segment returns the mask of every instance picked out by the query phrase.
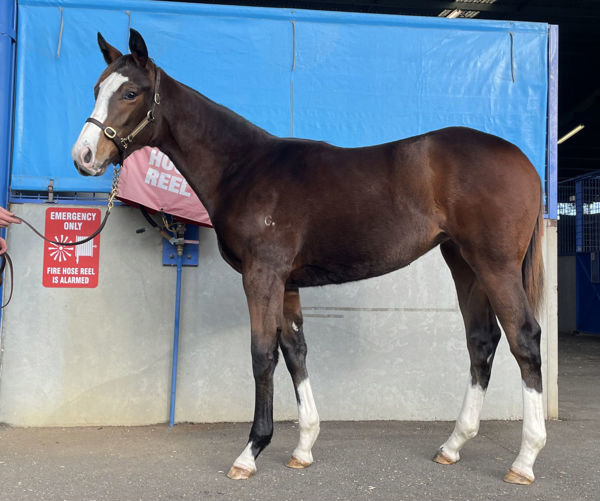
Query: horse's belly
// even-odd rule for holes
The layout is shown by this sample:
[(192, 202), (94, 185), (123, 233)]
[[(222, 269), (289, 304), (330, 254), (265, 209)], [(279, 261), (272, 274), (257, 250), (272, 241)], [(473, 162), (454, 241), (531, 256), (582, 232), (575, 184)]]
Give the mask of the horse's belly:
[(294, 270), (290, 275), (289, 282), (294, 285), (300, 287), (323, 286), (321, 285), (336, 284), (361, 280), (378, 276), (394, 271), (410, 264), (417, 256), (412, 256), (409, 258), (383, 259), (367, 259), (346, 261), (340, 260), (333, 262), (316, 262), (304, 265)]
[(385, 274), (403, 266), (394, 267), (389, 269), (367, 270), (357, 267), (341, 269), (333, 267), (324, 267), (312, 265), (307, 265), (292, 272), (288, 281), (290, 285), (298, 287), (309, 287), (343, 283), (348, 282), (361, 280)]
[(384, 237), (377, 239), (340, 242), (325, 253), (322, 248), (316, 252), (310, 253), (308, 259), (302, 260), (299, 266), (293, 270), (290, 276), (290, 282), (299, 287), (306, 287), (341, 283), (355, 281), (383, 275), (408, 265), (447, 238), (442, 232), (432, 230), (418, 234), (413, 234), (412, 238), (398, 233), (393, 234), (389, 233)]

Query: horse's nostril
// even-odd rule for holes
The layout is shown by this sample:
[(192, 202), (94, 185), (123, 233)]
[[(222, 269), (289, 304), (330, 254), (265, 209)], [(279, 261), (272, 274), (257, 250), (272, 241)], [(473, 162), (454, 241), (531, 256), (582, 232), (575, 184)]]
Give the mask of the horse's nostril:
[(84, 156), (84, 161), (86, 164), (90, 163), (90, 162), (92, 158), (92, 153), (90, 149), (88, 148)]

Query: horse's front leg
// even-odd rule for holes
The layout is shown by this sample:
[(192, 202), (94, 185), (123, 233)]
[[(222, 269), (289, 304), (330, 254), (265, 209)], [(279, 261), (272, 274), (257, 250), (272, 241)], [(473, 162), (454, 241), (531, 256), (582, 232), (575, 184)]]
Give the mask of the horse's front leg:
[(249, 308), (251, 327), (251, 349), (253, 373), (255, 382), (255, 407), (254, 418), (248, 442), (244, 450), (234, 462), (227, 476), (232, 479), (247, 479), (256, 472), (255, 460), (264, 448), (270, 443), (273, 432), (273, 375), (278, 359), (278, 338), (282, 323), (283, 311), (284, 281), (279, 274), (262, 267), (256, 267), (252, 270), (244, 273), (243, 280)]
[(319, 418), (313, 396), (306, 366), (306, 360), (307, 348), (303, 332), (303, 321), (300, 302), (299, 289), (287, 289), (284, 295), (284, 321), (279, 342), (287, 366), (293, 382), (297, 400), (300, 435), (298, 444), (286, 466), (293, 468), (306, 468), (313, 463), (312, 449), (320, 430)]

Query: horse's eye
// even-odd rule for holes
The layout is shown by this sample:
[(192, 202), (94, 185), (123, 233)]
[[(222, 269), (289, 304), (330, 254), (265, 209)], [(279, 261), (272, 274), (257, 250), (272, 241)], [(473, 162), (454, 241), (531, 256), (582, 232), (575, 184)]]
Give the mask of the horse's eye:
[(137, 97), (137, 93), (134, 91), (129, 90), (131, 91), (126, 91), (123, 95), (123, 99), (128, 100), (132, 100), (136, 98)]

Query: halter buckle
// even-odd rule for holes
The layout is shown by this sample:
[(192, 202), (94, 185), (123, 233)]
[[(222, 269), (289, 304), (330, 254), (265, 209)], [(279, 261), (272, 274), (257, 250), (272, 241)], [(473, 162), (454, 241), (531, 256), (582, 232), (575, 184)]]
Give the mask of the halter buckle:
[(115, 129), (109, 126), (106, 126), (104, 129), (104, 133), (106, 137), (112, 140), (113, 139), (116, 137), (117, 133)]

